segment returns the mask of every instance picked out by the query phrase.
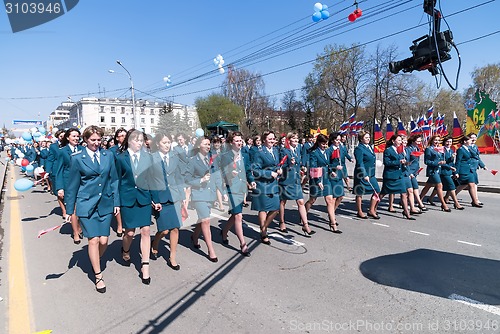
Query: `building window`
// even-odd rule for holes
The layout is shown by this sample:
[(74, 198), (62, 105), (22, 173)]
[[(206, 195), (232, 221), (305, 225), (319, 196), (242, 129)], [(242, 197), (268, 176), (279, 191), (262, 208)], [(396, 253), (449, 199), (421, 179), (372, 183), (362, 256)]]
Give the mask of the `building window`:
[(125, 112), (125, 107), (121, 107), (121, 114), (124, 114)]
[(151, 124), (154, 124), (154, 118), (151, 118)]
[(113, 105), (111, 108), (111, 112), (113, 113), (117, 112), (115, 110), (115, 108)]
[(154, 115), (155, 114), (155, 110), (154, 109), (150, 109), (150, 115)]
[(105, 116), (100, 116), (100, 122), (103, 123), (105, 122)]
[(121, 118), (121, 123), (124, 124), (126, 123), (126, 118), (124, 117)]
[(115, 117), (111, 117), (111, 123), (115, 123)]
[(141, 108), (140, 114), (143, 115), (145, 115), (145, 111), (144, 108)]
[(103, 113), (104, 113), (104, 106), (100, 106), (100, 112)]
[(141, 118), (140, 121), (141, 119), (141, 124), (144, 124), (145, 122), (145, 118)]

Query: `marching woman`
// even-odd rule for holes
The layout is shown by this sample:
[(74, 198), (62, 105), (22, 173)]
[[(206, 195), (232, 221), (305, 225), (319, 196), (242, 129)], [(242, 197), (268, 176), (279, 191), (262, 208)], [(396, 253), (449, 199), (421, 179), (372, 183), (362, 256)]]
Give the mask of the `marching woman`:
[[(384, 150), (383, 159), (384, 168), (383, 173), (383, 183), (380, 198), (382, 198), (387, 194), (391, 195), (400, 194), (403, 208), (403, 212), (402, 213), (405, 218), (409, 220), (415, 220), (415, 218), (410, 216), (410, 212), (408, 208), (408, 200), (407, 187), (403, 170), (403, 166), (406, 165), (406, 153), (402, 144), (402, 137), (399, 135), (392, 135), (386, 145), (386, 149)], [(391, 210), (392, 203), (390, 203), (389, 210), (391, 212), (396, 212)]]
[[(478, 179), (477, 168), (481, 168), (484, 170), (488, 170), (484, 163), (481, 159), (480, 157), (480, 153), (477, 145), (476, 144), (477, 136), (475, 133), (471, 133), (468, 135), (471, 139), (471, 145), (469, 146), (472, 160), (471, 161), (473, 165), (476, 168), (474, 168), (475, 188), (474, 192), (478, 195), (477, 186), (479, 182)], [(479, 201), (478, 197), (472, 200), (480, 205), (483, 205), (483, 203)]]
[(445, 200), (451, 196), (454, 203), (454, 208), (458, 210), (465, 210), (459, 203), (456, 194), (456, 186), (453, 178), (459, 175), (456, 173), (455, 160), (456, 155), (451, 148), (453, 141), (452, 137), (449, 136), (444, 138), (444, 146), (445, 150), (444, 152), (444, 156), (446, 163), (441, 166), (441, 173), (440, 175), (443, 186), (443, 191), (446, 191)]
[[(440, 175), (442, 165), (446, 164), (444, 156), (444, 148), (440, 146), (441, 140), (440, 136), (435, 135), (430, 138), (428, 147), (426, 149), (424, 155), (424, 162), (427, 166), (426, 175), (428, 179), (420, 195), (421, 201), (427, 193), (431, 187), (434, 187), (437, 192), (438, 197), (441, 203), (441, 207), (442, 211), (448, 212), (452, 211), (448, 207), (444, 199), (443, 192), (443, 186)], [(429, 204), (433, 205), (432, 200), (428, 199)]]
[(419, 191), (419, 186), (418, 182), (417, 177), (420, 171), (420, 156), (423, 152), (420, 151), (420, 147), (422, 144), (422, 138), (420, 134), (411, 135), (408, 139), (408, 144), (407, 148), (409, 152), (409, 157), (408, 164), (406, 167), (406, 171), (409, 175), (410, 180), (413, 191), (413, 194), (409, 193), (409, 196), (413, 196), (413, 201), (416, 201), (420, 211), (409, 212), (412, 213), (418, 213), (423, 212), (428, 210), (424, 205), (420, 198)]
[(349, 155), (347, 145), (346, 146), (347, 140), (347, 136), (344, 132), (342, 135), (341, 133), (341, 142), (340, 147), (342, 151), (340, 152), (344, 153), (341, 156), (341, 163), (343, 168), (342, 171), (345, 184), (348, 190), (348, 191), (352, 191), (352, 189), (349, 185), (349, 178), (345, 160), (350, 160), (348, 161), (352, 163), (353, 161), (352, 157)]
[(283, 173), (279, 179), (280, 199), (280, 231), (286, 233), (287, 231), (285, 223), (285, 207), (287, 200), (295, 200), (297, 205), (300, 218), (302, 225), (302, 230), (305, 236), (310, 236), (316, 232), (311, 230), (308, 224), (307, 214), (303, 197), (301, 181), (301, 163), (302, 159), (300, 149), (298, 145), (298, 133), (292, 132), (285, 137), (289, 144), (289, 148), (284, 147), (280, 151), (280, 161), (284, 161), (282, 167)]
[[(339, 164), (340, 169), (331, 170), (329, 166), (332, 150), (328, 148), (328, 138), (322, 134), (318, 134), (314, 145), (310, 148), (309, 157), (310, 162), (309, 165), (310, 176), (309, 183), (309, 190), (310, 196), (305, 205), (307, 213), (308, 212), (318, 197), (323, 196), (327, 206), (327, 211), (329, 219), (329, 229), (334, 233), (340, 234), (343, 231), (338, 230), (335, 216), (336, 202), (334, 195), (338, 195), (334, 191), (338, 191), (337, 187), (339, 179), (343, 194), (343, 189), (341, 173), (342, 166)], [(339, 174), (340, 178), (336, 175)]]
[[(106, 288), (103, 279), (100, 261), (107, 247), (112, 216), (118, 214), (120, 210), (120, 203), (118, 189), (118, 178), (113, 154), (99, 149), (104, 132), (99, 126), (89, 126), (82, 134), (87, 147), (71, 156), (70, 178), (65, 193), (65, 198), (68, 215), (75, 215), (79, 218), (82, 228), (84, 237), (88, 238), (88, 253), (95, 277), (95, 288), (100, 293), (106, 293)], [(67, 223), (71, 220), (71, 216), (67, 216)]]
[(282, 173), (282, 169), (279, 165), (279, 154), (278, 149), (274, 147), (276, 140), (275, 133), (269, 130), (263, 133), (262, 138), (263, 144), (262, 148), (254, 153), (252, 167), (251, 167), (255, 180), (255, 188), (251, 206), (252, 210), (258, 211), (258, 217), (260, 228), (262, 244), (271, 245), (267, 232), (268, 227), (278, 213), (280, 205), (278, 178)]
[(476, 172), (477, 166), (472, 153), (470, 147), (472, 143), (472, 139), (468, 136), (464, 136), (460, 141), (461, 145), (458, 149), (456, 155), (456, 162), (455, 160), (456, 171), (458, 174), (458, 179), (459, 187), (457, 188), (457, 192), (467, 187), (472, 201), (471, 203), (473, 207), (481, 208), (482, 206), (478, 200), (476, 182), (476, 177), (474, 173)]
[(174, 270), (180, 270), (180, 266), (176, 260), (176, 253), (179, 236), (179, 229), (182, 225), (181, 210), (181, 202), (185, 199), (183, 174), (181, 174), (180, 163), (176, 155), (173, 155), (171, 149), (171, 136), (165, 132), (159, 132), (154, 138), (152, 159), (153, 157), (152, 174), (153, 178), (150, 187), (154, 203), (161, 205), (161, 210), (155, 210), (154, 215), (156, 219), (157, 227), (157, 232), (152, 243), (151, 258), (155, 261), (158, 257), (158, 249), (160, 240), (168, 234), (170, 241), (170, 255), (167, 261), (167, 265)]
[(228, 150), (221, 155), (221, 163), (222, 173), (229, 199), (230, 211), (229, 209), (230, 216), (226, 224), (221, 231), (223, 244), (229, 245), (227, 234), (233, 225), (235, 233), (239, 240), (241, 253), (244, 256), (251, 256), (247, 244), (244, 238), (242, 223), (242, 210), (247, 191), (247, 182), (254, 186), (253, 177), (250, 171), (248, 157), (242, 152), (243, 140), (241, 132), (231, 132), (228, 136), (226, 142), (230, 145)]
[[(370, 134), (364, 131), (360, 131), (358, 134), (358, 139), (359, 143), (354, 151), (355, 161), (356, 161), (353, 175), (354, 183), (353, 192), (356, 198), (357, 218), (367, 219), (369, 217), (376, 219), (381, 219), (377, 214), (376, 209), (379, 198), (380, 189), (375, 174), (375, 170), (376, 156), (370, 143)], [(370, 206), (367, 216), (364, 214), (362, 208), (362, 196), (367, 194), (371, 195)]]
[[(57, 159), (58, 159), (57, 168), (55, 172), (55, 181), (56, 187), (54, 189), (60, 199), (64, 199), (64, 194), (71, 178), (70, 168), (71, 164), (71, 155), (76, 153), (83, 148), (78, 144), (80, 139), (80, 131), (76, 128), (69, 128), (64, 134), (64, 136), (61, 141)], [(70, 219), (73, 232), (73, 238), (74, 244), (81, 244), (82, 230), (77, 217), (72, 214)], [(66, 210), (68, 207), (66, 204)]]
[(211, 141), (212, 148), (209, 154), (209, 160), (211, 168), (211, 177), (213, 178), (213, 182), (216, 188), (216, 194), (217, 198), (215, 202), (215, 208), (220, 211), (224, 212), (223, 200), (223, 196), (224, 192), (221, 172), (220, 167), (220, 158), (222, 151), (222, 143), (221, 138), (217, 137), (213, 137)]
[[(152, 179), (151, 172), (152, 159), (149, 153), (144, 150), (144, 137), (143, 132), (134, 129), (130, 129), (127, 133), (125, 139), (116, 156), (116, 164), (119, 181), (119, 192), (120, 198), (122, 223), (125, 230), (122, 242), (122, 258), (128, 267), (131, 262), (130, 249), (135, 233), (136, 228), (140, 228), (141, 279), (143, 284), (149, 285), (151, 281), (149, 270), (149, 260), (151, 243), (150, 234), (150, 229), (152, 209), (152, 197), (149, 187), (149, 183)], [(161, 210), (161, 204), (154, 204), (156, 210)]]
[[(122, 127), (118, 129), (115, 132), (113, 140), (109, 139), (108, 144), (109, 144), (114, 141), (114, 145), (111, 145), (108, 149), (112, 152), (114, 156), (116, 162), (116, 156), (125, 139), (127, 132), (128, 131), (124, 128)], [(117, 237), (122, 237), (123, 235), (123, 228), (121, 214), (119, 213), (115, 218), (117, 223), (117, 227), (116, 232)]]
[(64, 136), (64, 130), (58, 130), (55, 134), (56, 141), (49, 145), (49, 152), (47, 157), (45, 169), (46, 173), (44, 178), (48, 178), (49, 182), (49, 187), (56, 196), (58, 203), (62, 210), (62, 214), (64, 221), (66, 218), (66, 211), (64, 203), (62, 199), (58, 195), (56, 190), (55, 181), (56, 171), (61, 159), (58, 159), (59, 153), (59, 146)]
[(260, 135), (257, 135), (252, 138), (252, 145), (249, 149), (248, 152), (250, 160), (250, 163), (253, 163), (253, 160), (256, 153), (262, 150), (262, 139)]
[(194, 247), (198, 249), (202, 246), (197, 242), (201, 231), (208, 249), (208, 259), (212, 262), (219, 262), (213, 246), (210, 227), (210, 217), (212, 205), (216, 198), (216, 192), (215, 185), (211, 177), (210, 170), (211, 168), (209, 160), (210, 144), (210, 140), (207, 136), (202, 136), (197, 139), (193, 152), (195, 155), (190, 158), (187, 166), (186, 179), (187, 185), (191, 187), (191, 202), (196, 211), (198, 216), (198, 220), (191, 239)]

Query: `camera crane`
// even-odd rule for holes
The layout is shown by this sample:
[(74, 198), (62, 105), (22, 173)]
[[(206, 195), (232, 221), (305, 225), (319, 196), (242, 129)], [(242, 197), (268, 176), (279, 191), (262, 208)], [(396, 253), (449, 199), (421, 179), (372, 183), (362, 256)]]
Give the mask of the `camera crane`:
[(439, 69), (442, 63), (452, 58), (450, 54), (452, 47), (456, 47), (453, 41), (453, 35), (450, 29), (440, 33), (440, 25), (442, 17), (441, 12), (435, 8), (436, 0), (424, 0), (423, 8), (425, 13), (433, 18), (432, 31), (431, 35), (425, 35), (413, 41), (409, 48), (413, 56), (400, 61), (390, 62), (389, 67), (390, 72), (396, 74), (402, 71), (406, 73), (416, 71), (428, 70), (434, 76), (440, 73)]

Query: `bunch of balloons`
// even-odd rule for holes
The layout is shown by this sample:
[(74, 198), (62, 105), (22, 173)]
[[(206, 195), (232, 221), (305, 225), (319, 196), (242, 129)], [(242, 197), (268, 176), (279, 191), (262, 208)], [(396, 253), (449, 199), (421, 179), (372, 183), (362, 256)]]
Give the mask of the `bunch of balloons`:
[(220, 74), (223, 74), (225, 71), (223, 67), (224, 61), (223, 57), (219, 54), (213, 60), (215, 66), (217, 66)]
[(167, 87), (171, 85), (171, 78), (170, 80), (171, 75), (167, 75), (167, 76), (163, 78), (163, 80), (166, 84)]
[(350, 22), (354, 22), (357, 19), (362, 16), (362, 10), (358, 8), (356, 8), (352, 13), (348, 15), (348, 19)]
[(328, 19), (330, 15), (328, 10), (328, 6), (320, 3), (319, 2), (314, 4), (314, 12), (312, 16), (312, 20), (315, 22), (319, 22), (319, 21)]

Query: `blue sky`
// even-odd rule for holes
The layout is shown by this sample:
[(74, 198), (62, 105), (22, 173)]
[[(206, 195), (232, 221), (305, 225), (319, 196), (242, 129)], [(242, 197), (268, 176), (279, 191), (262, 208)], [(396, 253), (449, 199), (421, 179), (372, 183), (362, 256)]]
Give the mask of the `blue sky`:
[[(0, 12), (0, 121), (9, 127), (13, 119), (45, 119), (68, 95), (77, 100), (88, 95), (114, 97), (131, 96), (127, 89), (130, 85), (127, 76), (108, 73), (108, 69), (124, 72), (115, 62), (119, 58), (132, 75), (138, 98), (154, 98), (140, 93), (166, 87), (162, 78), (170, 74), (173, 86), (151, 94), (157, 97), (185, 104), (193, 104), (196, 97), (205, 96), (222, 83), (225, 75), (215, 74), (174, 87), (179, 83), (216, 69), (212, 61), (217, 54), (223, 55), (226, 65), (270, 45), (277, 44), (277, 40), (290, 35), (296, 36), (318, 28), (335, 27), (331, 32), (284, 50), (286, 54), (271, 54), (272, 58), (261, 57), (238, 66), (264, 75), (266, 93), (270, 95), (300, 88), (312, 67), (307, 61), (314, 60), (327, 44), (365, 43), (427, 22), (428, 17), (422, 10), (422, 0), (409, 1), (371, 0), (359, 1), (359, 7), (365, 11), (363, 17), (354, 23), (347, 22), (347, 15), (354, 10), (352, 0), (323, 2), (329, 7), (331, 17), (314, 25), (311, 18), (315, 1), (295, 0), (210, 1), (96, 0), (81, 0), (73, 10), (52, 21), (22, 32), (12, 33), (6, 13)], [(461, 43), (500, 30), (500, 1), (476, 0), (441, 0), (441, 9), (452, 30), (462, 58), (462, 68), (459, 81), (460, 92), (470, 84), (470, 72), (476, 67), (500, 62), (499, 34), (468, 43)], [(411, 41), (428, 33), (427, 25), (366, 45), (368, 52), (378, 44), (384, 47), (394, 44), (399, 47), (400, 59), (409, 57)], [(452, 52), (453, 59), (444, 64), (447, 73), (454, 81), (457, 65), (456, 53)], [(417, 75), (426, 82), (434, 82), (434, 78), (426, 71)], [(486, 2), (486, 4), (456, 15), (451, 14)], [(278, 102), (283, 95), (275, 95)], [(447, 30), (444, 21), (441, 30)], [(374, 16), (381, 7), (383, 12)]]

